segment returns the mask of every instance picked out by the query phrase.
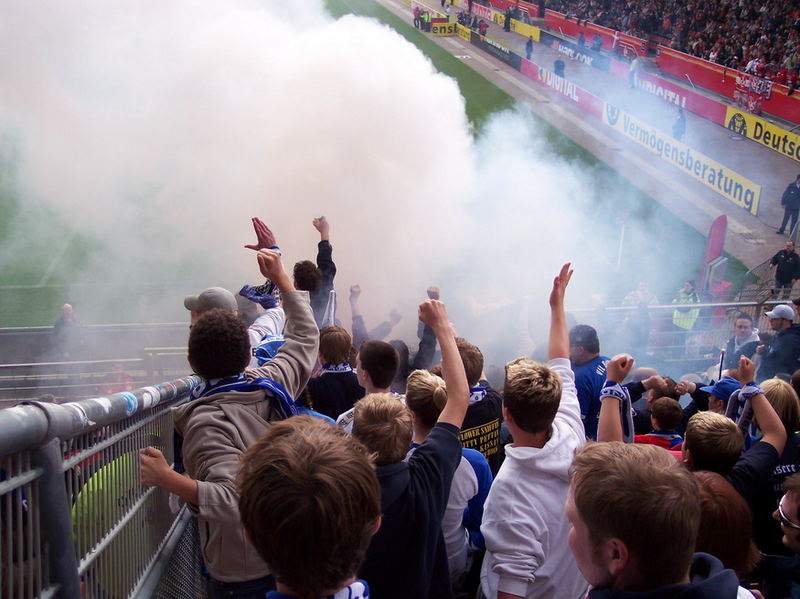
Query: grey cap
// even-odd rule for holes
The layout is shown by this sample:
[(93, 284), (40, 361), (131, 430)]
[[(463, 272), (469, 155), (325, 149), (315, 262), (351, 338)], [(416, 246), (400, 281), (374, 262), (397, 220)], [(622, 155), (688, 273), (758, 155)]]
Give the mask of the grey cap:
[(216, 308), (224, 309), (233, 312), (237, 312), (237, 303), (235, 298), (231, 292), (221, 287), (212, 287), (204, 290), (198, 295), (191, 295), (184, 298), (184, 305), (187, 310), (192, 310), (201, 312)]
[(765, 313), (766, 316), (771, 319), (783, 319), (794, 320), (795, 313), (791, 306), (786, 304), (782, 304), (774, 307), (774, 309)]

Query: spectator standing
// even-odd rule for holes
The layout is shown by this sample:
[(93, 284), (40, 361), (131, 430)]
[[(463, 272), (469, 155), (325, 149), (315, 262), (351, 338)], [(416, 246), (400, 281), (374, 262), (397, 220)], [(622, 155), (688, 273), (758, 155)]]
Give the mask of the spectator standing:
[(677, 115), (672, 127), (673, 137), (680, 142), (686, 131), (686, 118), (684, 110), (681, 106), (680, 108), (679, 106)]
[(575, 374), (575, 384), (580, 405), (581, 415), (584, 424), (586, 437), (593, 439), (597, 437), (597, 423), (599, 415), (600, 404), (599, 395), (606, 378), (606, 364), (610, 358), (600, 355), (600, 344), (596, 330), (588, 325), (577, 325), (569, 331), (569, 354), (572, 369)]
[(794, 229), (797, 223), (800, 210), (800, 175), (797, 175), (795, 182), (789, 184), (783, 194), (781, 200), (781, 205), (784, 206), (784, 213), (782, 222), (780, 228), (775, 232), (778, 234), (784, 234), (787, 223), (791, 220), (789, 231), (791, 233)]
[(299, 290), (304, 290), (310, 292), (311, 304), (318, 327), (334, 324), (333, 322), (323, 322), (327, 311), (336, 272), (336, 267), (332, 257), (332, 247), (329, 241), (329, 223), (323, 215), (311, 222), (320, 235), (316, 265), (308, 260), (295, 263), (293, 274), (295, 287)]
[(751, 359), (755, 353), (757, 347), (761, 344), (757, 329), (753, 327), (753, 321), (751, 315), (744, 313), (740, 313), (734, 321), (734, 334), (728, 341), (725, 348), (725, 356), (723, 366), (726, 369), (733, 369), (738, 366), (739, 358), (743, 355)]
[(533, 36), (529, 37), (526, 43), (525, 49), (526, 55), (527, 60), (531, 60), (533, 51), (533, 42), (532, 37)]
[(585, 597), (587, 585), (567, 547), (570, 530), (563, 508), (568, 492), (568, 471), (575, 451), (586, 442), (575, 385), (575, 376), (569, 367), (570, 341), (567, 331), (564, 309), (564, 293), (572, 274), (567, 263), (555, 279), (550, 296), (551, 320), (547, 366), (526, 358), (519, 358), (507, 364), (504, 391), (504, 416), (514, 440), (506, 449), (506, 458), (487, 498), (482, 528), (487, 550), (481, 573), (482, 593), (489, 598), (509, 599), (551, 597), (578, 599)]
[(221, 309), (208, 311), (199, 318), (189, 334), (188, 361), (204, 383), (193, 392), (193, 400), (174, 409), (175, 428), (183, 439), (183, 460), (189, 477), (183, 476), (171, 469), (159, 449), (148, 447), (140, 451), (141, 480), (143, 485), (160, 487), (183, 498), (192, 513), (198, 517), (204, 561), (209, 573), (207, 593), (210, 599), (249, 598), (276, 588), (268, 568), (244, 535), (238, 509), (238, 497), (234, 482), (239, 469), (240, 458), (249, 446), (260, 438), (273, 421), (282, 420), (296, 413), (293, 400), (306, 384), (317, 357), (318, 333), (306, 292), (296, 292), (280, 261), (278, 250), (259, 250), (258, 261), (263, 275), (276, 283), (281, 292), (287, 316), (286, 340), (274, 359), (260, 368), (245, 370), (250, 359), (249, 342), (245, 327), (234, 313)]
[[(684, 354), (686, 337), (691, 330), (693, 329), (699, 315), (699, 309), (695, 308), (679, 307), (673, 311), (673, 324), (676, 330), (675, 354), (680, 355)], [(686, 280), (683, 287), (679, 289), (675, 297), (672, 302), (674, 304), (685, 304), (700, 303), (700, 299), (696, 290), (696, 285), (694, 280)]]
[(791, 292), (794, 283), (800, 275), (800, 257), (795, 250), (794, 242), (787, 241), (785, 248), (777, 252), (770, 260), (770, 268), (775, 268), (775, 287), (772, 295), (782, 294), (781, 299), (787, 299)]
[(770, 326), (775, 334), (773, 339), (768, 348), (763, 345), (758, 346), (756, 350), (757, 355), (761, 356), (758, 374), (759, 381), (774, 377), (778, 373), (792, 374), (800, 365), (798, 361), (800, 357), (800, 325), (793, 325), (794, 311), (788, 304), (781, 304), (765, 314), (770, 320)]
[(663, 449), (650, 445), (614, 443), (590, 444), (578, 452), (570, 470), (571, 485), (565, 511), (571, 525), (569, 544), (582, 572), (591, 586), (587, 599), (702, 598), (733, 599), (751, 596), (745, 589), (740, 588), (735, 571), (725, 569), (718, 559), (710, 555), (693, 552), (699, 529), (701, 513), (698, 486), (692, 474)]

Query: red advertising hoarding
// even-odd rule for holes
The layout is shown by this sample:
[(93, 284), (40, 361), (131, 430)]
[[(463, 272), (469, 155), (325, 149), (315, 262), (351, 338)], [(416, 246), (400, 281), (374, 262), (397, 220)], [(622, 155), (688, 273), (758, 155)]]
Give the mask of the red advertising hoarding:
[(604, 103), (603, 100), (564, 78), (556, 76), (555, 73), (523, 58), (520, 67), (520, 72), (534, 81), (554, 91), (571, 102), (582, 111), (601, 120)]
[[(741, 79), (748, 77), (745, 74), (663, 46), (659, 46), (656, 62), (662, 71), (677, 78), (692, 82), (696, 86), (710, 90), (731, 99), (735, 97), (737, 76)], [(764, 98), (760, 106), (761, 110), (793, 123), (800, 123), (800, 98), (796, 95), (788, 96), (788, 89), (785, 85), (773, 84), (769, 99)]]

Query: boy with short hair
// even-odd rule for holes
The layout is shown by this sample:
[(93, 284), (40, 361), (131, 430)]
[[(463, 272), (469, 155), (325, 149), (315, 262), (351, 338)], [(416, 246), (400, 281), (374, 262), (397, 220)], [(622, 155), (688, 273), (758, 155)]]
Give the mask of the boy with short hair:
[(486, 550), (481, 577), (482, 593), (490, 599), (557, 597), (567, 599), (579, 599), (585, 596), (587, 586), (567, 546), (569, 527), (563, 508), (569, 487), (567, 473), (575, 451), (585, 443), (585, 432), (569, 357), (570, 348), (564, 309), (564, 293), (572, 274), (567, 263), (555, 279), (550, 297), (551, 319), (548, 365), (543, 365), (526, 358), (519, 358), (506, 365), (503, 415), (514, 440), (513, 444), (506, 446), (506, 457), (486, 501), (482, 529)]
[(403, 461), (412, 439), (413, 429), (411, 411), (392, 394), (369, 394), (354, 406), (353, 436), (360, 440), (375, 457), (381, 490), (382, 525), (371, 541), (360, 575), (369, 582), (375, 597), (382, 599), (448, 599), (452, 597), (446, 550), (441, 525), (454, 473), (461, 461), (461, 445), (458, 434), (468, 405), (469, 393), (464, 367), (461, 361), (444, 304), (435, 300), (428, 300), (419, 305), (420, 320), (434, 331), (442, 351), (442, 370), (447, 389), (446, 403), (429, 435), (407, 460)]
[(319, 355), (322, 366), (322, 372), (320, 376), (310, 379), (308, 385), (308, 391), (313, 409), (335, 420), (341, 414), (351, 409), (356, 401), (364, 396), (364, 389), (360, 385), (354, 371), (349, 362), (352, 343), (349, 333), (343, 328), (336, 326), (328, 326), (320, 330), (320, 348)]
[(701, 513), (698, 486), (692, 474), (668, 453), (654, 446), (609, 442), (588, 444), (578, 452), (570, 469), (571, 484), (565, 509), (571, 526), (569, 545), (586, 580), (592, 585), (587, 599), (623, 599), (711, 597), (721, 599), (752, 598), (751, 594), (739, 586), (736, 574), (731, 570), (726, 570), (717, 558), (703, 553), (693, 554)]
[(651, 433), (634, 436), (635, 443), (656, 445), (673, 451), (682, 444), (683, 440), (678, 431), (683, 418), (683, 409), (678, 401), (667, 397), (661, 397), (652, 402), (650, 419), (652, 427)]
[[(393, 346), (383, 341), (369, 340), (361, 344), (356, 359), (356, 374), (358, 383), (364, 390), (366, 394), (383, 393), (389, 393), (392, 382), (399, 367), (399, 355)], [(353, 432), (354, 409), (352, 408), (340, 414), (335, 422), (349, 433)]]
[(268, 593), (267, 599), (366, 599), (370, 596), (367, 582), (354, 580), (370, 538), (380, 524), (380, 490), (370, 457), (363, 445), (339, 428), (311, 416), (299, 416), (273, 425), (245, 454), (237, 481), (239, 492), (239, 510), (245, 530), (262, 559), (268, 564), (276, 579), (277, 591)]

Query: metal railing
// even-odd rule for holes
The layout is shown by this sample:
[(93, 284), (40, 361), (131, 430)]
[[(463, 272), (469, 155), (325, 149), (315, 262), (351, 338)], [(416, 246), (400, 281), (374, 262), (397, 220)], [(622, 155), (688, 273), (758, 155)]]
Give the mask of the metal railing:
[[(139, 485), (138, 451), (149, 444), (160, 448), (170, 463), (173, 459), (173, 422), (170, 408), (185, 401), (200, 379), (192, 376), (111, 396), (87, 399), (60, 405), (36, 402), (26, 403), (0, 411), (0, 597), (24, 599), (65, 598), (115, 599), (129, 597), (203, 597), (196, 543), (183, 548), (184, 555), (176, 555), (173, 549), (197, 532), (183, 507), (173, 514), (165, 491)], [(164, 583), (181, 568), (166, 565), (177, 558), (185, 562), (176, 591), (164, 590)]]

